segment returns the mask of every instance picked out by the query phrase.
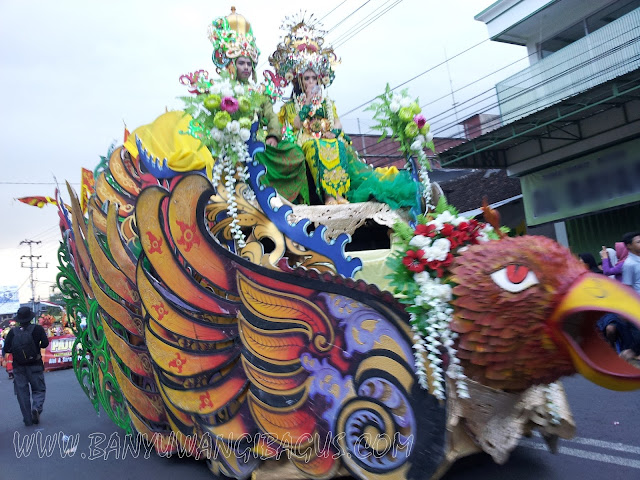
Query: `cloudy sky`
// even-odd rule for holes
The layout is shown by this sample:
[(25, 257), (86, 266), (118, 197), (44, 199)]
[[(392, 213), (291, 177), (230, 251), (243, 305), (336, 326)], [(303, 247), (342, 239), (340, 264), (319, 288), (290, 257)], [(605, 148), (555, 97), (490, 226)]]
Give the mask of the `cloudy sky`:
[(55, 182), (69, 181), (78, 189), (81, 167), (93, 169), (112, 143), (122, 141), (123, 121), (131, 129), (150, 122), (167, 109), (179, 109), (182, 103), (176, 98), (187, 93), (178, 82), (179, 75), (202, 68), (213, 72), (206, 30), (212, 18), (228, 14), (232, 5), (251, 22), (262, 54), (258, 65), (263, 69), (280, 36), (279, 25), (285, 16), (298, 13), (301, 8), (321, 19), (342, 61), (330, 91), (347, 132), (369, 132), (369, 113), (356, 108), (383, 92), (386, 82), (395, 87), (417, 76), (403, 87), (419, 98), (435, 132), (455, 133), (455, 122), (480, 111), (492, 100), (489, 92), (497, 81), (527, 66), (524, 48), (488, 41), (486, 26), (472, 17), (492, 4), (494, 0), (328, 0), (324, 2), (159, 0), (112, 0), (108, 2), (89, 0), (0, 0), (0, 222), (0, 286), (18, 285), (23, 303), (31, 298), (28, 269), (20, 266), (28, 263), (29, 247), (19, 243), (25, 240), (41, 241), (32, 248), (42, 268), (36, 271), (36, 297), (46, 299), (55, 280), (59, 237), (55, 206), (39, 209), (19, 203), (15, 198), (31, 195), (54, 195)]

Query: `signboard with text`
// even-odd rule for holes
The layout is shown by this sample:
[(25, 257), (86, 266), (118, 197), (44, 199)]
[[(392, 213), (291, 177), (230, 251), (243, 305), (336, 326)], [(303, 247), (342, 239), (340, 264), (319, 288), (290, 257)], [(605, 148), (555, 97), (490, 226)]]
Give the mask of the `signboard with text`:
[(73, 367), (72, 358), (72, 348), (76, 337), (72, 335), (63, 335), (59, 336), (49, 337), (49, 344), (46, 349), (43, 350), (43, 361), (45, 370), (49, 370)]
[(640, 201), (640, 139), (638, 139), (599, 151), (522, 177), (521, 184), (524, 201), (527, 224), (531, 226), (564, 219), (626, 204)]

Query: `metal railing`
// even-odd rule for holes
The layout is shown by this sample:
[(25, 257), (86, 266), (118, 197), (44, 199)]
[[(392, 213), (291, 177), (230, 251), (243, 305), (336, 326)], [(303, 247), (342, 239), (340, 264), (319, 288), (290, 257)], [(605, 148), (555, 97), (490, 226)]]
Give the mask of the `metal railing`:
[(640, 64), (640, 7), (534, 64), (497, 84), (496, 88), (503, 125), (533, 113), (586, 90), (639, 68)]

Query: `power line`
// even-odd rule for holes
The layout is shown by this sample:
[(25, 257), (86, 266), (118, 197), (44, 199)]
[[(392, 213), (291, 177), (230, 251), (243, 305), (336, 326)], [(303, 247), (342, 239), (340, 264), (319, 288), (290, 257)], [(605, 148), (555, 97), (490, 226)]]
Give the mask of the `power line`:
[[(528, 55), (497, 69), (482, 77), (476, 79), (457, 89), (453, 90), (453, 93), (457, 93), (466, 88), (473, 85), (479, 81), (486, 79), (495, 74), (520, 62), (527, 59), (532, 56), (537, 54), (537, 52), (533, 52)], [(444, 99), (449, 96), (450, 92), (440, 97), (430, 101), (422, 105), (421, 104), (421, 108), (425, 108), (440, 100)], [(493, 87), (487, 90), (478, 95), (493, 91), (494, 87)]]
[[(353, 31), (350, 35), (348, 31), (339, 37), (334, 42), (334, 47), (337, 48), (343, 45), (348, 41), (377, 20), (382, 16), (387, 13), (392, 9), (404, 0), (396, 0), (395, 2), (365, 24), (361, 26), (356, 30), (354, 29), (358, 27), (358, 25), (354, 26)], [(392, 0), (388, 0), (388, 1), (366, 17), (359, 24), (366, 22), (367, 18), (372, 16), (376, 11), (388, 4)], [(348, 38), (344, 38), (348, 35)]]
[(343, 23), (348, 19), (354, 14), (357, 12), (370, 2), (372, 0), (367, 0), (355, 10), (346, 16), (340, 21), (328, 30), (327, 29), (327, 33), (331, 33), (336, 28)]
[[(452, 107), (434, 115), (429, 115), (429, 120), (432, 125), (438, 117), (451, 118), (447, 113), (457, 110), (463, 105), (468, 104), (462, 111), (468, 110), (472, 107), (476, 106), (485, 102), (494, 96), (494, 86)], [(538, 53), (533, 51), (531, 54), (507, 65), (502, 67), (455, 90), (457, 92), (500, 71), (532, 56)], [(623, 48), (628, 44), (636, 40), (630, 40), (630, 41), (606, 51), (595, 58), (591, 58), (587, 61), (577, 65), (573, 69), (580, 68), (607, 55), (616, 50)], [(500, 102), (494, 102), (478, 113), (484, 113), (498, 107), (500, 103), (511, 100), (525, 92), (519, 91), (507, 97), (503, 97)], [(436, 134), (453, 128), (457, 123), (449, 123), (444, 126), (432, 131)], [(635, 27), (628, 31), (624, 32), (610, 39), (597, 46), (601, 46), (613, 41), (618, 37), (625, 35), (640, 27)], [(593, 52), (586, 51), (567, 59), (564, 63), (571, 62), (583, 55), (587, 55)], [(446, 98), (449, 94), (422, 105), (422, 108), (434, 103), (439, 100)], [(553, 65), (545, 70), (538, 72), (538, 76), (553, 68), (557, 68), (557, 65)], [(543, 83), (539, 83), (529, 88), (536, 88)], [(370, 128), (365, 134), (374, 131)], [(559, 75), (567, 74), (566, 70)], [(476, 102), (469, 104), (472, 100), (477, 100)], [(490, 94), (487, 98), (486, 94)]]
[(48, 236), (52, 231), (56, 231), (60, 230), (58, 225), (54, 225), (37, 234), (32, 236), (33, 239), (41, 239), (40, 237)]
[[(617, 66), (613, 66), (584, 78), (581, 81), (567, 85), (548, 94), (549, 96), (563, 93), (564, 92), (598, 77)], [(534, 100), (522, 105), (518, 111), (518, 118), (522, 118), (539, 110), (539, 101)], [(631, 58), (631, 60), (636, 60), (640, 59), (640, 55), (637, 55)], [(440, 131), (443, 131), (451, 127), (443, 127)], [(523, 107), (533, 107), (524, 111)], [(483, 111), (478, 113), (483, 113), (487, 110)]]
[[(512, 94), (501, 98), (499, 102), (497, 101), (491, 104), (480, 113), (483, 113), (499, 106), (500, 104), (518, 97), (527, 91), (531, 91), (545, 83), (588, 65), (605, 57), (637, 41), (637, 37), (615, 46), (601, 53), (594, 57), (591, 56), (594, 49), (615, 41), (619, 37), (627, 35), (640, 27), (634, 27), (626, 31), (621, 33), (595, 46), (590, 50), (585, 50), (572, 57), (568, 57), (565, 61), (555, 64), (551, 64), (544, 69), (537, 72), (535, 75), (539, 77), (560, 65), (570, 63), (574, 63), (576, 59), (586, 55), (589, 56), (586, 61), (581, 62), (552, 76), (541, 81), (530, 87), (525, 91), (519, 90)], [(480, 97), (488, 92), (493, 92), (493, 88), (466, 100), (460, 104), (456, 105), (456, 108)], [(463, 110), (467, 110), (470, 108), (486, 101), (488, 99), (481, 99), (469, 105)], [(430, 118), (431, 122), (435, 118), (453, 110), (452, 107)], [(532, 55), (538, 53), (533, 51)], [(506, 92), (511, 88), (515, 87), (509, 87)]]
[[(445, 61), (437, 64), (394, 87), (390, 90), (393, 91), (407, 84), (420, 77), (445, 64), (447, 62)], [(377, 96), (354, 108), (341, 115), (344, 117), (358, 110), (376, 100)], [(455, 58), (490, 40), (488, 38), (460, 52), (449, 59), (447, 61)]]
[(319, 23), (336, 10), (345, 3), (346, 3), (347, 0), (343, 0), (342, 2), (335, 7), (322, 17), (316, 22), (313, 24), (315, 25)]

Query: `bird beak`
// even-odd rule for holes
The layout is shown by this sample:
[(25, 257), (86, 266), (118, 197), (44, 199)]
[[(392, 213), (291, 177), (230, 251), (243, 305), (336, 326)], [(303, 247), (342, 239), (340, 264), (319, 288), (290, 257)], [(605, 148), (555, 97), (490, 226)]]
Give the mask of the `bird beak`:
[(596, 322), (606, 313), (614, 313), (640, 329), (640, 296), (632, 289), (603, 275), (589, 273), (580, 277), (562, 299), (550, 318), (550, 324), (556, 340), (565, 347), (570, 355), (576, 370), (586, 378), (599, 385), (612, 390), (632, 390), (640, 388), (640, 370), (620, 357), (596, 327)]

